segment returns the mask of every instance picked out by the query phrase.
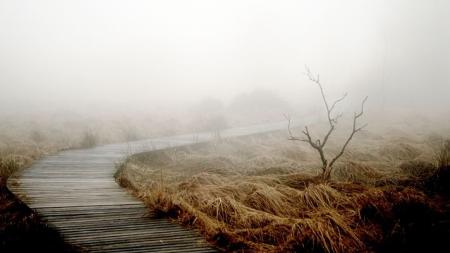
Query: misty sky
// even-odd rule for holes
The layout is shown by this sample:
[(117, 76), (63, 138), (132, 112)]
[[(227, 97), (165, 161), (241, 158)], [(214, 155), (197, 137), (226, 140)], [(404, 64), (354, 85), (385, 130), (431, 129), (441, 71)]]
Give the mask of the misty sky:
[(356, 100), (366, 94), (371, 96), (372, 105), (383, 103), (402, 106), (426, 105), (431, 106), (445, 106), (450, 92), (450, 1), (441, 0), (327, 1), (216, 1), (209, 0), (193, 1), (139, 1), (95, 0), (84, 1), (42, 0), (38, 1), (0, 0), (0, 108), (23, 106), (70, 106), (95, 103), (137, 105), (189, 102), (206, 97), (218, 98), (226, 101), (238, 94), (260, 88), (272, 90), (289, 100), (306, 100), (318, 94), (316, 88), (303, 75), (305, 63), (315, 72), (319, 72), (330, 96), (338, 96), (347, 90)]

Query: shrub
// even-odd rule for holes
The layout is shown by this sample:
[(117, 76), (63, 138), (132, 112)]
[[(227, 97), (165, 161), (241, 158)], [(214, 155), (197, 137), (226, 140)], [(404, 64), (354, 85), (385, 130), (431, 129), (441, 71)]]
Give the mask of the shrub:
[(20, 168), (19, 163), (15, 157), (13, 156), (8, 156), (4, 157), (0, 157), (0, 177), (6, 178), (8, 177), (14, 172)]
[(30, 139), (37, 144), (39, 144), (45, 141), (46, 140), (46, 136), (41, 132), (37, 130), (35, 130), (30, 133)]
[(84, 134), (83, 138), (80, 144), (80, 147), (83, 148), (89, 148), (94, 147), (97, 143), (97, 138), (95, 134), (91, 131), (86, 131)]

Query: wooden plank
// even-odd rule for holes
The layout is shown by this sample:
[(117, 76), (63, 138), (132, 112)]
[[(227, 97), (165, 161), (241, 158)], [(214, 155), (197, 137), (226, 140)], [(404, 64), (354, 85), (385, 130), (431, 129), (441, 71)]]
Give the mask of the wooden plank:
[[(59, 230), (67, 241), (93, 252), (215, 252), (212, 246), (207, 244), (196, 231), (186, 229), (165, 219), (154, 218), (152, 213), (148, 210), (140, 200), (135, 198), (118, 186), (113, 178), (116, 168), (116, 163), (124, 159), (132, 153), (156, 150), (172, 147), (193, 144), (194, 140), (193, 135), (181, 135), (172, 137), (164, 137), (127, 143), (107, 145), (90, 149), (67, 150), (47, 157), (37, 162), (31, 167), (12, 176), (8, 182), (8, 187), (27, 204), (38, 211), (41, 216), (52, 226)], [(286, 127), (284, 123), (270, 125), (231, 129), (222, 132), (222, 137), (246, 135), (277, 130)], [(212, 135), (208, 133), (195, 134), (201, 142), (209, 141)]]

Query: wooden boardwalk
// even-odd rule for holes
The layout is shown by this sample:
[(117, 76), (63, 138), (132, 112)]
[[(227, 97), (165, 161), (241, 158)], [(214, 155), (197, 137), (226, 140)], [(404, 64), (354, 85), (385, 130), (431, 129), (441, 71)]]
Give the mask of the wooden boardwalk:
[[(102, 146), (89, 149), (64, 151), (47, 157), (37, 162), (31, 167), (11, 177), (8, 182), (9, 189), (25, 202), (29, 206), (37, 211), (48, 224), (55, 227), (69, 243), (83, 248), (90, 252), (214, 252), (215, 250), (203, 240), (196, 231), (186, 229), (165, 219), (155, 218), (148, 210), (141, 201), (135, 198), (117, 185), (113, 177), (116, 170), (116, 164), (131, 154), (207, 141), (211, 139), (211, 134), (204, 133), (195, 135), (184, 135)], [(287, 127), (284, 122), (269, 125), (230, 129), (222, 132), (222, 137), (241, 136), (271, 131)]]

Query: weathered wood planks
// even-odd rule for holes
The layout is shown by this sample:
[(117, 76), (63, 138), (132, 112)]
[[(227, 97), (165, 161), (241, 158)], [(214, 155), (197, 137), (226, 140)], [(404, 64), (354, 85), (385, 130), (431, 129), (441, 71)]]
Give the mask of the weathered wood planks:
[[(90, 149), (65, 151), (47, 157), (37, 162), (31, 167), (11, 177), (8, 182), (8, 188), (32, 208), (37, 210), (43, 219), (60, 231), (68, 242), (86, 249), (91, 252), (214, 252), (215, 250), (202, 239), (196, 231), (186, 229), (165, 219), (155, 218), (141, 202), (119, 187), (114, 180), (113, 176), (116, 170), (116, 164), (132, 154), (140, 152), (155, 150), (207, 141), (211, 139), (211, 135), (206, 133), (192, 135), (183, 135), (171, 137), (158, 138), (128, 143), (107, 145)], [(230, 129), (223, 131), (222, 136), (227, 137), (247, 135), (277, 130), (285, 127), (285, 123), (278, 123), (269, 125)]]

